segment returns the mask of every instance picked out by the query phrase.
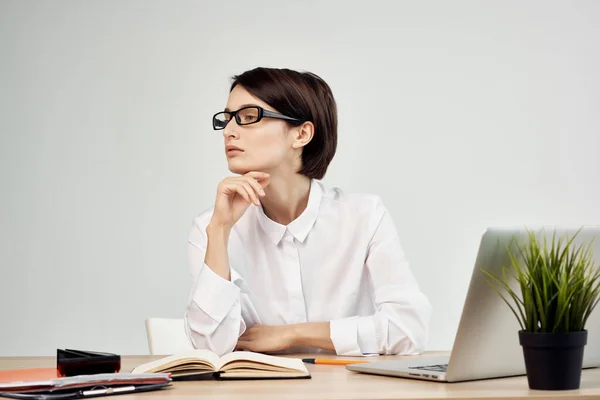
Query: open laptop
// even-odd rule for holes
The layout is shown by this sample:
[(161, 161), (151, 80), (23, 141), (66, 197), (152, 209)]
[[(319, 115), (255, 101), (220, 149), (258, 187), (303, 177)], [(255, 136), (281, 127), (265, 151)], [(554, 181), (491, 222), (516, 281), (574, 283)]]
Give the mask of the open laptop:
[[(503, 266), (510, 266), (510, 261), (506, 249), (507, 244), (514, 254), (517, 249), (512, 239), (516, 238), (519, 243), (528, 243), (527, 229), (509, 228), (490, 228), (483, 234), (452, 350), (449, 357), (422, 357), (411, 359), (380, 361), (364, 364), (350, 364), (346, 368), (352, 371), (381, 375), (420, 379), (442, 382), (453, 382), (522, 375), (526, 374), (522, 348), (519, 342), (518, 333), (520, 326), (515, 316), (501, 298), (488, 283), (488, 278), (481, 270), (486, 269), (499, 277)], [(587, 322), (588, 337), (584, 352), (583, 368), (587, 368), (600, 366), (600, 305), (594, 309)], [(600, 268), (600, 226), (586, 226), (579, 233), (574, 243), (586, 242), (596, 237), (592, 246), (596, 268)], [(573, 236), (579, 228), (544, 227), (547, 239), (551, 239), (552, 234)], [(539, 235), (543, 229), (529, 229)], [(512, 281), (511, 287), (516, 290), (516, 282)]]

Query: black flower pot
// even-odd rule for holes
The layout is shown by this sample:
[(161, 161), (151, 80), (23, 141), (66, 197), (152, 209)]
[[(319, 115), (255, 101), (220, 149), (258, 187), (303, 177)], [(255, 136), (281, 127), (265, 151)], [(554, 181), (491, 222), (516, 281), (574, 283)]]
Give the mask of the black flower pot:
[(536, 333), (519, 331), (519, 338), (523, 351), (529, 388), (539, 390), (567, 390), (578, 389), (580, 386), (584, 349), (587, 342), (587, 330), (564, 333)]

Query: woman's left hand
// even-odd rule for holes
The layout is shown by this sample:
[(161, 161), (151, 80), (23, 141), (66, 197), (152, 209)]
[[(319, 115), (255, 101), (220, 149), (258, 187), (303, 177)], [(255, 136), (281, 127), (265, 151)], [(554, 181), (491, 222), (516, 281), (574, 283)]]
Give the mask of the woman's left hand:
[(292, 325), (259, 325), (257, 324), (246, 330), (239, 338), (235, 349), (257, 352), (274, 352), (284, 350), (294, 345), (294, 330)]

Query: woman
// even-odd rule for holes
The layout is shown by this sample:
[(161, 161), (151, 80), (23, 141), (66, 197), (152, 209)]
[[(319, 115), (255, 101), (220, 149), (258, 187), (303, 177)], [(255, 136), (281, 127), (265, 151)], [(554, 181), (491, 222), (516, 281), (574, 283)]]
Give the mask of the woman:
[(320, 181), (335, 153), (337, 140), (337, 109), (330, 87), (315, 74), (283, 69), (256, 68), (234, 77), (226, 108), (213, 116), (213, 128), (222, 132), (228, 169), (236, 175), (219, 182), (214, 207), (194, 218), (189, 240), (189, 255), (192, 280), (192, 288), (185, 318), (188, 336), (195, 348), (207, 348), (221, 355), (237, 349), (260, 352), (334, 352), (340, 355), (393, 354), (419, 354), (426, 342), (431, 311), (429, 302), (418, 286), (405, 259), (392, 219), (379, 198), (373, 195), (347, 194), (336, 188), (327, 188)]

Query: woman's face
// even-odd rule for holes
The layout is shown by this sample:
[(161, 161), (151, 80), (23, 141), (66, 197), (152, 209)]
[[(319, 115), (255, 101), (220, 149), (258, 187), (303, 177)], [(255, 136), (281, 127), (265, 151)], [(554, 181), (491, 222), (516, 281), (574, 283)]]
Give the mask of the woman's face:
[[(223, 130), (225, 151), (229, 169), (232, 173), (243, 174), (252, 171), (270, 172), (284, 164), (294, 162), (296, 153), (293, 147), (294, 135), (288, 134), (289, 128), (285, 121), (273, 118), (264, 118), (253, 124), (240, 126), (233, 117)], [(279, 112), (252, 95), (238, 84), (231, 92), (227, 102), (226, 111), (236, 111), (244, 106), (255, 105), (274, 112)]]

